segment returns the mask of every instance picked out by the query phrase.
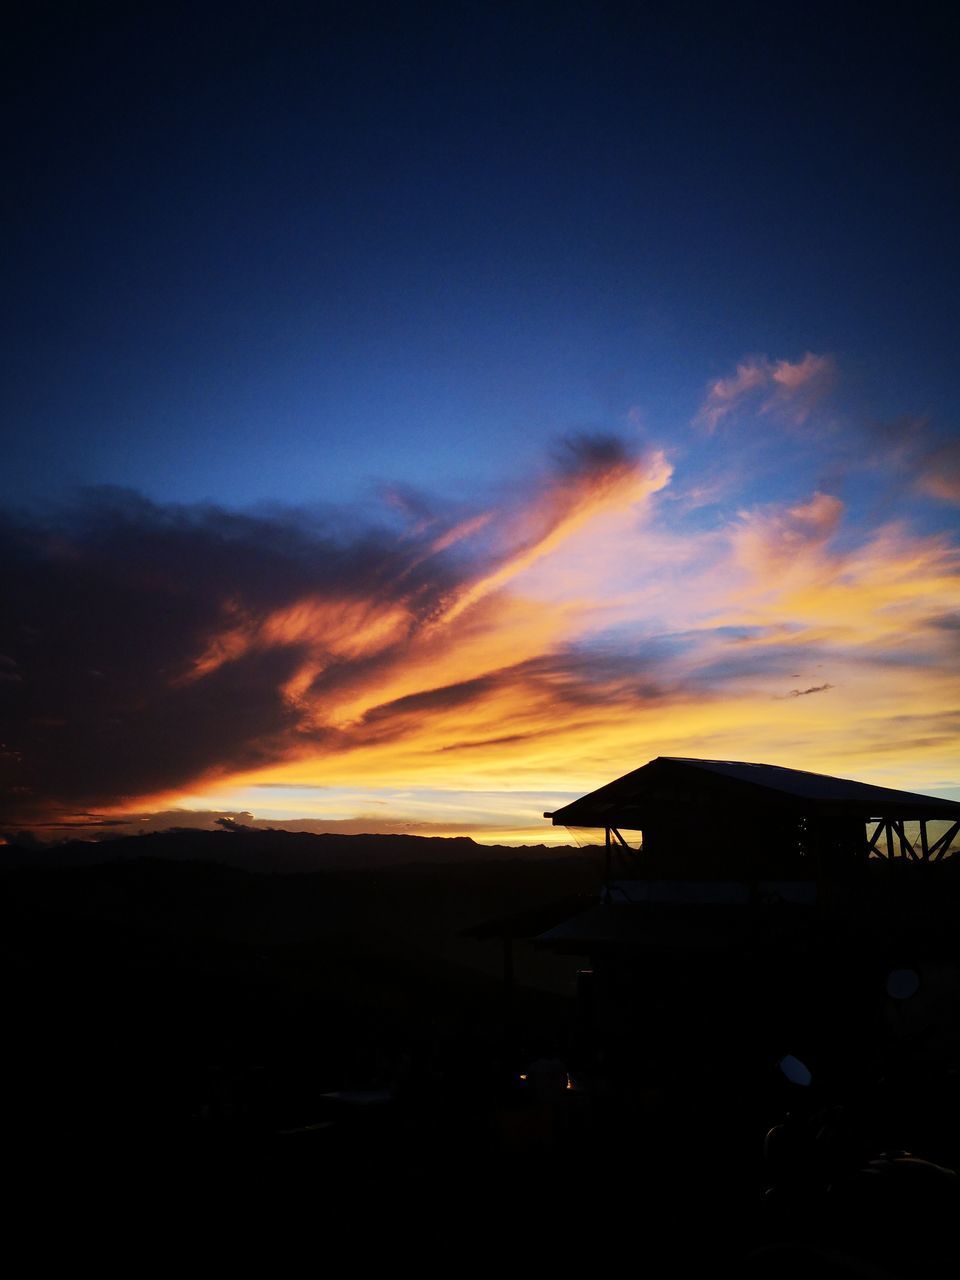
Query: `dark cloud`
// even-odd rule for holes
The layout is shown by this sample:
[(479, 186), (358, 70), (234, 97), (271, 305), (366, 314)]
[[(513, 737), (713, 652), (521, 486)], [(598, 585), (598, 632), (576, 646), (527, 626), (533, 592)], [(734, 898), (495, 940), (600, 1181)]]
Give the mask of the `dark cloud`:
[(510, 744), (522, 741), (527, 741), (535, 739), (544, 735), (534, 732), (505, 735), (500, 737), (463, 741), (445, 745), (439, 749), (444, 752), (448, 752)]
[(865, 423), (859, 437), (853, 438), (851, 452), (845, 461), (847, 467), (867, 465), (883, 470), (898, 487), (908, 481), (913, 491), (947, 504), (960, 504), (960, 442), (955, 431), (943, 430), (926, 417), (905, 415), (890, 421)]
[(829, 683), (825, 683), (817, 686), (812, 686), (802, 690), (798, 689), (791, 690), (787, 693), (782, 695), (777, 695), (782, 699), (802, 697), (830, 690), (835, 687)]
[(954, 439), (934, 446), (922, 457), (920, 466), (919, 483), (921, 490), (931, 496), (945, 502), (956, 504), (960, 503), (960, 440)]
[(374, 708), (364, 717), (364, 725), (374, 725), (382, 721), (412, 714), (427, 714), (433, 711), (449, 709), (471, 703), (484, 694), (492, 691), (503, 677), (502, 674), (486, 676), (445, 686), (397, 699)]
[(213, 507), (161, 507), (127, 491), (93, 491), (72, 508), (41, 519), (5, 518), (0, 525), (0, 589), (4, 603), (0, 632), (0, 703), (4, 728), (0, 761), (8, 808), (28, 809), (54, 802), (71, 807), (116, 803), (129, 796), (179, 787), (211, 771), (252, 767), (275, 758), (279, 746), (299, 731), (295, 712), (279, 691), (302, 659), (303, 646), (293, 642), (243, 653), (195, 682), (181, 677), (234, 611), (254, 621), (307, 596), (341, 602), (402, 595), (409, 607), (427, 609), (446, 586), (444, 565), (432, 565), (430, 577), (410, 565), (410, 549), (380, 530), (351, 529), (349, 538), (331, 522), (301, 513), (244, 514)]
[(584, 432), (567, 434), (560, 442), (552, 455), (559, 474), (575, 477), (590, 474), (612, 472), (633, 467), (637, 461), (636, 456), (619, 436)]
[[(90, 490), (71, 507), (40, 516), (0, 517), (0, 724), (1, 828), (14, 829), (17, 821), (73, 821), (76, 815), (182, 789), (295, 756), (401, 732), (408, 719), (470, 702), (510, 676), (498, 673), (417, 693), (370, 710), (350, 731), (333, 727), (322, 711), (344, 688), (376, 687), (383, 671), (402, 665), (410, 640), (513, 554), (526, 555), (530, 531), (509, 505), (502, 510), (501, 533), (490, 533), (488, 512), (466, 512), (462, 503), (404, 502), (404, 513), (418, 523), (399, 530), (363, 520), (355, 511), (231, 510), (214, 506), (163, 506), (126, 490)], [(595, 485), (638, 464), (613, 438), (578, 436), (564, 442), (552, 472), (525, 496), (535, 507), (540, 495), (549, 506), (548, 530)], [(370, 616), (376, 626), (390, 614), (387, 634), (366, 645), (352, 643)], [(324, 627), (338, 634), (325, 650)], [(533, 666), (522, 677), (546, 678)]]
[(511, 669), (510, 678), (541, 692), (544, 698), (560, 708), (612, 707), (659, 702), (677, 694), (677, 685), (666, 682), (660, 673), (656, 646), (651, 646), (652, 653), (638, 652), (627, 653), (570, 646), (529, 660)]

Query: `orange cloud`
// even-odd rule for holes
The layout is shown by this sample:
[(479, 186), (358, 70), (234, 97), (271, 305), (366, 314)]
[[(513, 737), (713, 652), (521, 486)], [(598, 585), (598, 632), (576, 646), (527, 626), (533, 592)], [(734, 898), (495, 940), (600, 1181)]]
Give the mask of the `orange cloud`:
[[(481, 638), (469, 664), (457, 666), (455, 642), (432, 653), (430, 664), (407, 670), (403, 696), (375, 704), (379, 686), (366, 690), (367, 711), (352, 725), (334, 758), (295, 759), (243, 780), (300, 781), (321, 775), (331, 785), (362, 777), (371, 784), (502, 790), (593, 787), (618, 769), (662, 753), (759, 758), (920, 786), (932, 763), (939, 770), (956, 766), (955, 735), (960, 723), (960, 681), (953, 660), (955, 632), (939, 624), (944, 614), (960, 608), (960, 558), (945, 538), (922, 538), (892, 524), (847, 550), (833, 549), (844, 518), (840, 501), (819, 493), (804, 503), (746, 513), (715, 540), (709, 588), (699, 565), (678, 559), (673, 584), (689, 642), (661, 653), (646, 668), (642, 658), (616, 666), (604, 652), (563, 653), (563, 644), (583, 632), (559, 611), (523, 646), (523, 601), (507, 595), (476, 618)], [(606, 552), (615, 562), (642, 556), (648, 530), (640, 526), (625, 545), (623, 523)], [(635, 616), (635, 626), (654, 643), (663, 632), (650, 617)], [(814, 677), (799, 688), (792, 678), (799, 663)], [(504, 661), (513, 637), (519, 642), (515, 662)], [(599, 613), (606, 605), (601, 587), (594, 601)], [(582, 537), (595, 540), (596, 529), (584, 528)], [(483, 662), (487, 644), (497, 660)], [(798, 696), (829, 691), (829, 698)]]
[[(587, 790), (658, 753), (750, 758), (859, 776), (916, 789), (959, 784), (960, 676), (955, 658), (960, 612), (960, 553), (949, 535), (920, 533), (903, 520), (857, 531), (839, 497), (818, 489), (804, 499), (762, 504), (691, 530), (675, 524), (679, 504), (660, 501), (673, 472), (661, 451), (635, 458), (613, 441), (573, 441), (553, 472), (476, 515), (416, 513), (419, 532), (334, 543), (301, 528), (251, 522), (224, 548), (223, 526), (198, 524), (187, 556), (182, 527), (148, 513), (128, 514), (110, 548), (134, 546), (127, 562), (101, 565), (95, 540), (72, 548), (68, 573), (39, 553), (17, 582), (46, 584), (27, 600), (39, 634), (64, 635), (63, 602), (76, 578), (70, 650), (0, 634), (5, 667), (20, 678), (8, 687), (29, 709), (0, 756), (3, 771), (20, 786), (20, 812), (95, 806), (110, 818), (159, 806), (257, 814), (272, 786), (321, 788), (300, 817), (338, 822), (372, 812), (387, 794), (392, 818), (442, 823), (473, 822), (518, 833), (537, 828), (537, 794)], [(801, 361), (783, 378), (805, 385)], [(108, 630), (95, 620), (108, 614), (124, 624)]]
[(502, 534), (504, 547), (495, 568), (463, 587), (442, 609), (436, 621), (437, 625), (448, 625), (484, 597), (498, 590), (563, 544), (578, 530), (606, 510), (642, 502), (669, 482), (671, 470), (660, 451), (640, 465), (617, 447), (590, 448), (589, 443), (574, 442), (575, 450), (559, 480), (547, 488), (529, 505), (516, 512), (505, 522)]
[[(543, 592), (582, 547), (589, 547), (598, 589), (569, 617), (559, 595), (545, 606), (501, 587), (444, 626), (417, 634), (396, 667), (357, 689), (352, 719), (342, 721), (335, 751), (307, 752), (231, 780), (233, 803), (263, 783), (347, 785), (443, 789), (463, 807), (479, 792), (500, 796), (491, 810), (491, 830), (511, 820), (517, 831), (528, 829), (536, 809), (510, 800), (516, 792), (589, 789), (619, 770), (658, 754), (744, 756), (921, 787), (956, 766), (955, 741), (960, 722), (960, 680), (952, 660), (955, 632), (940, 624), (945, 613), (960, 608), (960, 560), (946, 539), (920, 537), (894, 524), (841, 551), (834, 546), (843, 525), (843, 505), (833, 496), (819, 493), (802, 503), (747, 512), (711, 539), (709, 573), (703, 568), (703, 545), (693, 557), (675, 550), (667, 574), (673, 591), (650, 588), (662, 571), (649, 549), (671, 545), (645, 523), (608, 508), (511, 583)], [(671, 633), (670, 605), (687, 639), (651, 657), (614, 662), (609, 651), (565, 647), (589, 637), (582, 614), (608, 618), (607, 577), (626, 561), (643, 566), (625, 606), (636, 630), (655, 645)], [(669, 616), (657, 618), (648, 609), (653, 600)]]
[(489, 524), (494, 517), (494, 512), (484, 512), (476, 516), (463, 520), (452, 527), (433, 541), (430, 548), (431, 554), (437, 554), (476, 534)]
[[(493, 548), (477, 573), (469, 571), (421, 617), (411, 601), (302, 600), (261, 618), (235, 621), (236, 607), (230, 607), (228, 628), (210, 638), (185, 678), (197, 680), (254, 649), (289, 647), (301, 654), (295, 673), (283, 684), (284, 694), (301, 708), (300, 729), (323, 724), (340, 731), (358, 722), (371, 708), (437, 687), (468, 681), (543, 653), (559, 638), (576, 632), (572, 605), (557, 603), (552, 610), (506, 592), (508, 583), (567, 547), (572, 537), (609, 511), (634, 510), (668, 482), (671, 470), (660, 452), (640, 461), (608, 442), (574, 440), (557, 475), (547, 481), (527, 504), (460, 523), (440, 551), (489, 527)], [(336, 678), (329, 687), (315, 688), (326, 670), (336, 667)], [(372, 669), (362, 660), (381, 658)]]

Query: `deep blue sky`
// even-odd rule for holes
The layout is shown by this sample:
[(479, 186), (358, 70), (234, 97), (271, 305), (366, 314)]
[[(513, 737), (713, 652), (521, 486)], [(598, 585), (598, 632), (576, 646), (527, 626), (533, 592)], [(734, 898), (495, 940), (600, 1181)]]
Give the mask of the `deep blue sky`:
[(844, 365), (844, 396), (865, 419), (921, 412), (946, 429), (957, 423), (956, 44), (932, 7), (681, 5), (164, 5), (34, 5), (10, 38), (4, 75), (13, 153), (6, 166), (3, 498), (60, 497), (78, 484), (126, 484), (162, 500), (350, 499), (380, 481), (442, 490), (462, 477), (482, 486), (541, 458), (547, 442), (568, 429), (624, 429), (629, 409), (659, 441), (685, 430), (709, 382), (753, 352), (797, 360), (807, 350), (830, 352)]

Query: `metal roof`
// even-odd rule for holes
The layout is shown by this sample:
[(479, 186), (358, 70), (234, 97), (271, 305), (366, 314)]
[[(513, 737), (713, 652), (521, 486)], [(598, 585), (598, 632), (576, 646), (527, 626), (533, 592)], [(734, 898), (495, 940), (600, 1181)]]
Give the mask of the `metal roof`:
[(674, 757), (660, 757), (551, 813), (544, 813), (555, 825), (593, 827), (615, 826), (633, 830), (643, 829), (645, 822), (669, 820), (671, 812), (709, 811), (746, 804), (758, 809), (837, 817), (913, 820), (960, 819), (960, 803), (936, 797), (871, 785), (866, 783), (767, 764)]

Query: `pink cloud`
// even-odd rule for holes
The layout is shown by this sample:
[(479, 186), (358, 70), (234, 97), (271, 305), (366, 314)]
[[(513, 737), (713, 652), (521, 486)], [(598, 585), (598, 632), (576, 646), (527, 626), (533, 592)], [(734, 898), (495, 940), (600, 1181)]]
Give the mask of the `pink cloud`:
[(817, 404), (831, 388), (836, 378), (836, 367), (832, 358), (807, 352), (801, 360), (795, 363), (783, 360), (775, 363), (769, 376), (774, 386), (774, 393), (762, 408), (764, 412), (781, 411), (797, 425), (803, 425)]
[(758, 405), (757, 412), (774, 414), (798, 426), (806, 421), (815, 407), (832, 386), (836, 377), (835, 361), (828, 355), (818, 355), (808, 352), (798, 361), (779, 360), (775, 362), (764, 356), (754, 357), (739, 363), (735, 375), (712, 383), (694, 420), (696, 424), (705, 427), (708, 434), (713, 434), (722, 420), (756, 399), (756, 393), (765, 390), (770, 394)]
[(776, 580), (781, 573), (796, 569), (816, 556), (837, 531), (844, 512), (843, 503), (834, 496), (816, 492), (809, 501), (781, 511), (744, 514), (734, 539), (737, 561), (767, 580)]
[(933, 450), (925, 457), (919, 479), (919, 486), (922, 491), (935, 498), (952, 503), (960, 503), (960, 440), (955, 440)]
[(747, 361), (738, 365), (736, 373), (732, 377), (718, 380), (711, 384), (696, 420), (705, 426), (709, 434), (713, 433), (721, 420), (738, 407), (744, 398), (755, 390), (768, 384), (769, 378), (769, 364), (764, 357), (757, 360)]

